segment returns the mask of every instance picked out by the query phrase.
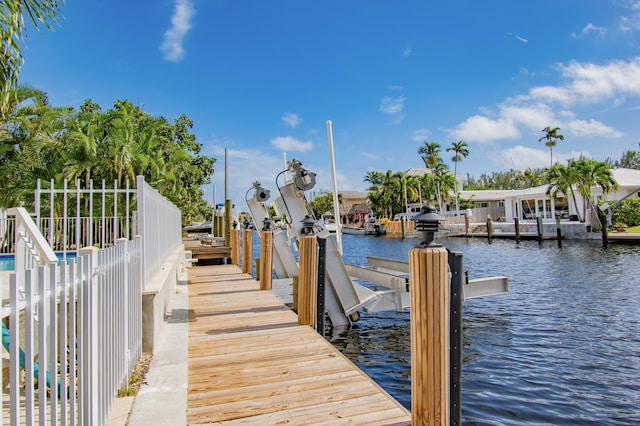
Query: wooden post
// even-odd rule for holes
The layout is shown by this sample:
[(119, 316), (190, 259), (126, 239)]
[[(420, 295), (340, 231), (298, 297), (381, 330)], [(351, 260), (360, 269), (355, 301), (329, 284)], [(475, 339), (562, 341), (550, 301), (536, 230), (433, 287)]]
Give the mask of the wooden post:
[(487, 236), (489, 240), (491, 240), (493, 236), (493, 224), (492, 220), (490, 216), (487, 216), (486, 226), (487, 228)]
[(259, 274), (260, 290), (271, 290), (272, 286), (272, 275), (273, 253), (273, 231), (261, 231), (260, 250), (260, 259)]
[(292, 309), (294, 312), (298, 313), (298, 287), (299, 289), (298, 282), (298, 276), (293, 276), (292, 279), (292, 284), (293, 290), (292, 288), (293, 298)]
[(601, 211), (598, 208), (598, 216), (600, 220), (600, 223), (602, 227), (602, 244), (604, 248), (608, 248), (608, 228), (606, 215)]
[(231, 264), (234, 265), (239, 266), (240, 262), (240, 231), (236, 229), (232, 229), (230, 234), (231, 246)]
[(560, 218), (558, 215), (556, 218), (556, 231), (557, 243), (559, 248), (562, 248), (562, 240), (561, 225)]
[(537, 231), (538, 237), (538, 241), (541, 242), (543, 241), (543, 218), (539, 216), (537, 217), (536, 218)]
[(299, 240), (300, 245), (299, 252), (299, 267), (298, 290), (298, 324), (305, 325), (315, 326), (316, 284), (317, 263), (316, 250), (316, 236), (302, 236)]
[(256, 275), (255, 279), (258, 281), (260, 281), (261, 274), (260, 267), (260, 259), (259, 257), (255, 259), (255, 267)]
[(464, 215), (465, 227), (465, 236), (469, 237), (470, 220), (468, 215), (466, 214)]
[(252, 274), (253, 243), (252, 238), (253, 234), (253, 230), (249, 229), (242, 230), (242, 273)]
[(516, 217), (515, 219), (514, 217), (515, 235), (516, 243), (519, 243), (520, 241), (520, 222), (518, 217)]
[(411, 349), (412, 425), (448, 425), (450, 418), (450, 407), (449, 394), (450, 390), (449, 361), (450, 334), (449, 327), (449, 296), (448, 255), (446, 248), (441, 247), (411, 248), (409, 255), (411, 309), (410, 313), (411, 329)]

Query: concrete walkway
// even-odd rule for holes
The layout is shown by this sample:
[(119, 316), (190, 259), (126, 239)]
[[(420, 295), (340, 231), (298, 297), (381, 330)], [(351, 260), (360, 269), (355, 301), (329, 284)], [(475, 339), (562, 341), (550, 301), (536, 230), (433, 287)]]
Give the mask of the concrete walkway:
[(188, 288), (186, 280), (176, 286), (176, 293), (172, 295), (170, 303), (171, 315), (166, 318), (161, 331), (145, 381), (135, 398), (118, 398), (106, 426), (121, 426), (125, 425), (136, 426), (177, 426), (186, 424), (187, 398), (188, 344), (188, 325), (189, 311)]

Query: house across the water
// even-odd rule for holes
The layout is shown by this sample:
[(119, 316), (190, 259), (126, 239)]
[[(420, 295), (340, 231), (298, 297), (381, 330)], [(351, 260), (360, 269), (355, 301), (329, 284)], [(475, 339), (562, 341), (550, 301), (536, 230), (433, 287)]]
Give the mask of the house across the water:
[[(618, 182), (618, 190), (604, 194), (600, 187), (592, 187), (592, 199), (585, 201), (578, 192), (574, 189), (575, 203), (572, 194), (561, 194), (555, 199), (547, 194), (549, 184), (520, 190), (494, 190), (460, 191), (460, 200), (467, 200), (473, 202), (473, 207), (467, 214), (471, 215), (471, 222), (484, 222), (488, 217), (497, 222), (513, 222), (516, 217), (521, 221), (535, 221), (539, 216), (545, 221), (555, 221), (557, 216), (563, 221), (584, 222), (587, 227), (598, 223), (593, 207), (597, 206), (600, 200), (616, 201), (636, 193), (640, 187), (640, 170), (619, 168), (613, 170), (614, 179)], [(455, 206), (449, 205), (449, 210), (455, 210)]]

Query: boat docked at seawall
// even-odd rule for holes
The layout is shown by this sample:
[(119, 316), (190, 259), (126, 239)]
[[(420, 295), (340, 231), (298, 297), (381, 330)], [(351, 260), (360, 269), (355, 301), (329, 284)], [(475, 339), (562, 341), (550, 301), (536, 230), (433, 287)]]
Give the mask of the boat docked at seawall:
[(386, 234), (386, 226), (382, 223), (377, 220), (373, 217), (369, 217), (367, 221), (364, 224), (364, 226), (356, 225), (344, 225), (340, 228), (343, 234), (361, 235), (367, 235), (378, 236)]

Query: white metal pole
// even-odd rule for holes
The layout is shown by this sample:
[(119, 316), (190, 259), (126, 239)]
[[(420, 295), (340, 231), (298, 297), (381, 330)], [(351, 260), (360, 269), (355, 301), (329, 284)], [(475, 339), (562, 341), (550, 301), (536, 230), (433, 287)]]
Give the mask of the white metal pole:
[(282, 152), (283, 170), (285, 171), (284, 175), (284, 179), (285, 183), (287, 182), (288, 178), (288, 176), (286, 171), (288, 167), (287, 164), (286, 156), (286, 152)]
[(332, 124), (331, 120), (327, 120), (326, 124), (327, 126), (329, 148), (330, 160), (330, 166), (333, 183), (333, 193), (334, 215), (336, 227), (336, 232), (337, 244), (340, 255), (344, 254), (342, 248), (341, 227), (341, 220), (339, 212), (338, 195), (336, 173), (334, 155), (333, 143), (332, 128)]

